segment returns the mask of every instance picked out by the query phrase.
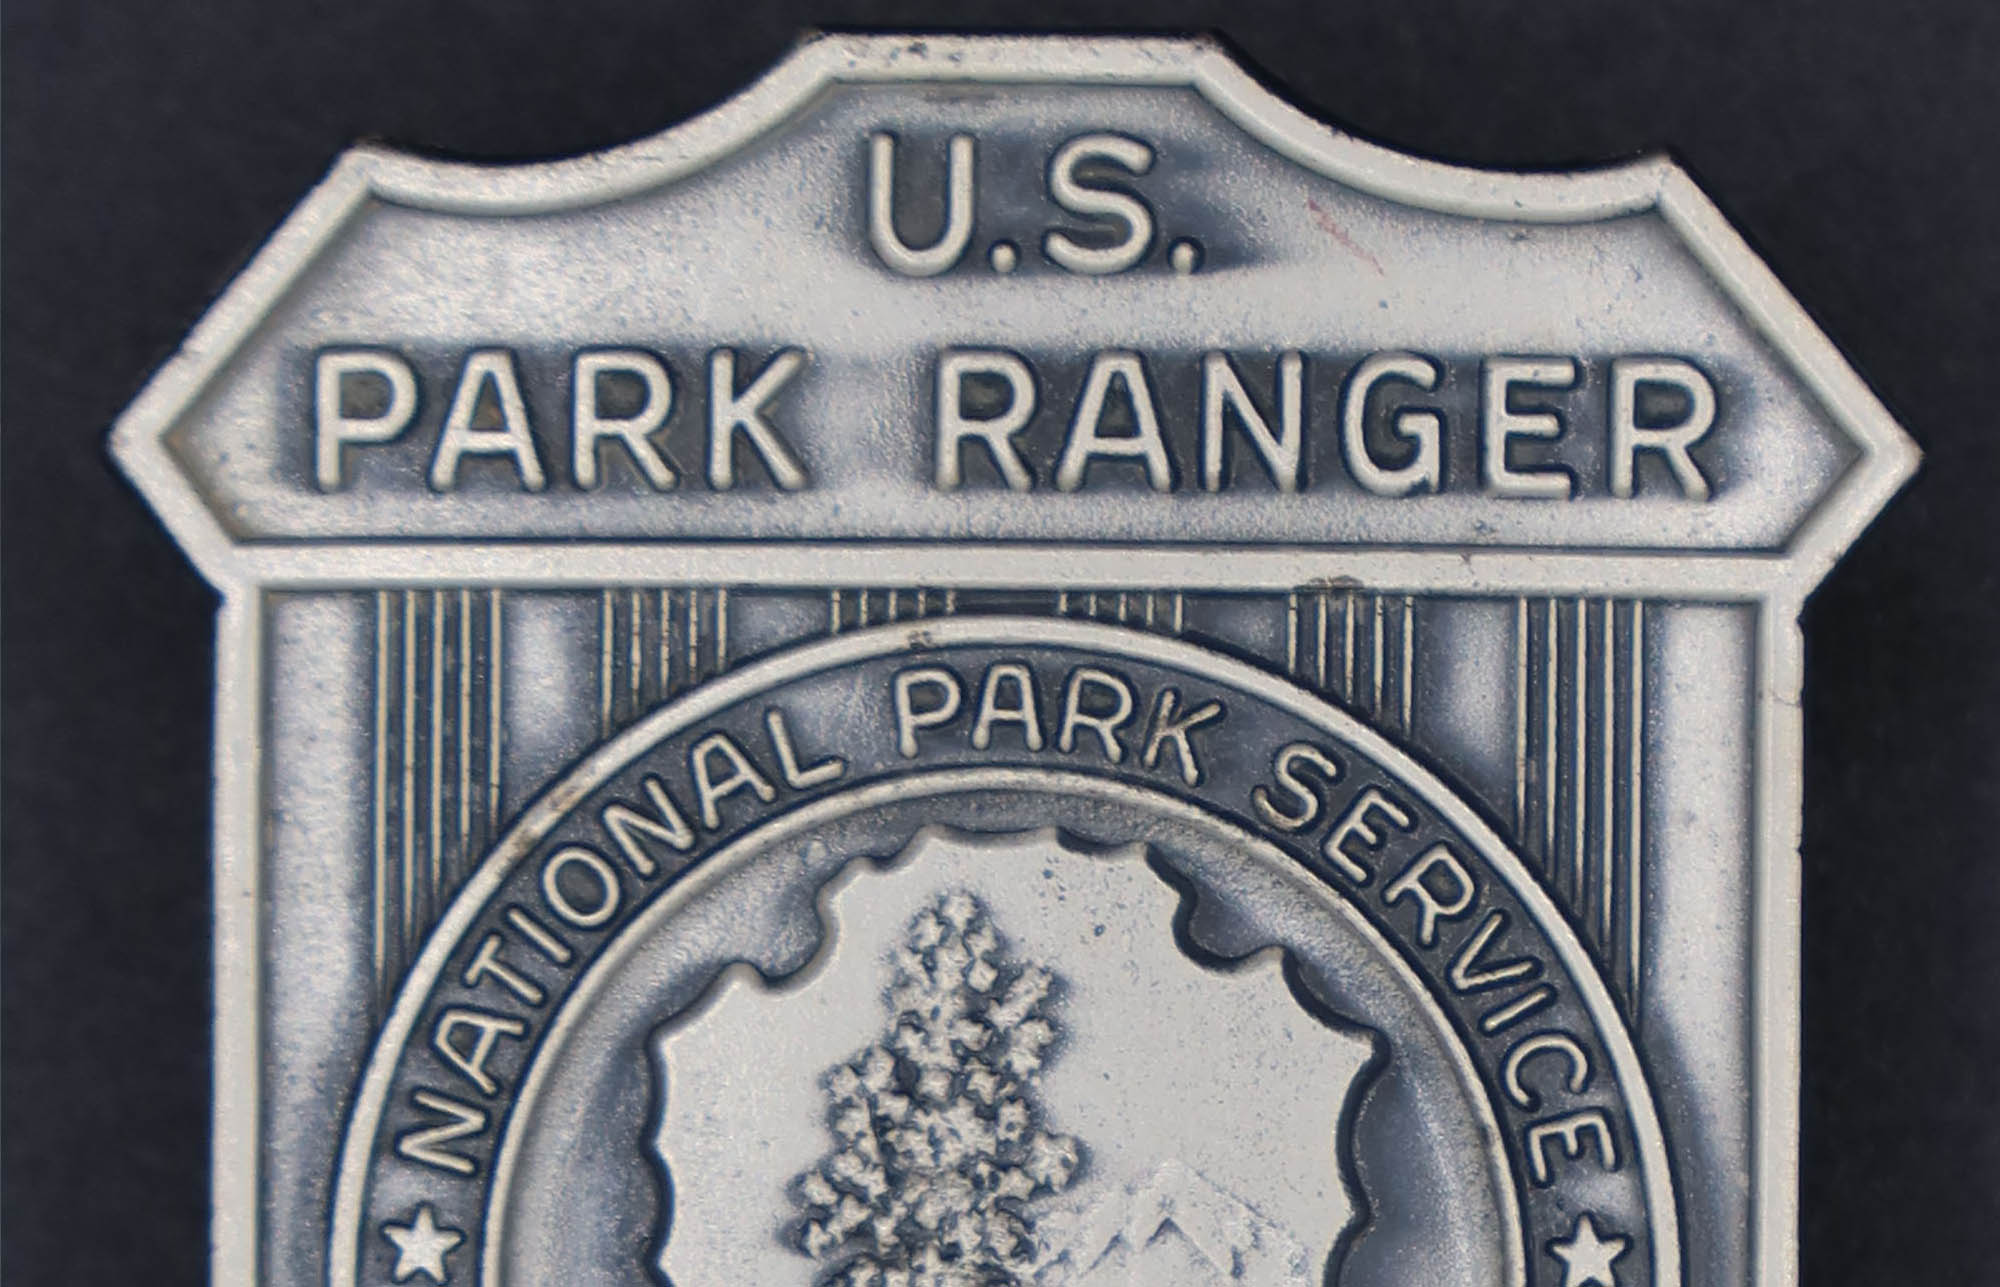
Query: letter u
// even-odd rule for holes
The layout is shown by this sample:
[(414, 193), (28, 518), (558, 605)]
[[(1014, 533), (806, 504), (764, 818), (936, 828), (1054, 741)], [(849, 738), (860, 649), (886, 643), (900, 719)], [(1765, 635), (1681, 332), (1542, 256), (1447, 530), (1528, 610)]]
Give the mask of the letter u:
[(927, 277), (942, 273), (958, 262), (970, 241), (973, 221), (974, 187), (974, 139), (965, 133), (952, 136), (948, 143), (944, 225), (937, 240), (927, 248), (913, 248), (903, 241), (896, 230), (894, 212), (896, 137), (884, 131), (871, 134), (868, 176), (869, 225), (870, 242), (879, 258), (890, 268), (906, 276)]

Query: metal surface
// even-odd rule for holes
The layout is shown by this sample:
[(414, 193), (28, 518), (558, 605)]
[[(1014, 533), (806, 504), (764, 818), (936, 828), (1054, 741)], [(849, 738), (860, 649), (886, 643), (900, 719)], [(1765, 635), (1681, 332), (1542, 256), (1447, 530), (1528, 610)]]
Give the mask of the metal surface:
[(823, 37), (733, 102), (661, 137), (574, 162), (487, 170), (358, 149), (309, 197), (119, 423), (117, 455), (224, 597), (218, 683), (216, 1280), (229, 1283), (542, 1282), (1785, 1284), (1795, 1276), (1800, 601), (1915, 464), (1909, 441), (1683, 174), (1665, 160), (1576, 175), (1492, 174), (1413, 160), (1310, 122), (1199, 40)]

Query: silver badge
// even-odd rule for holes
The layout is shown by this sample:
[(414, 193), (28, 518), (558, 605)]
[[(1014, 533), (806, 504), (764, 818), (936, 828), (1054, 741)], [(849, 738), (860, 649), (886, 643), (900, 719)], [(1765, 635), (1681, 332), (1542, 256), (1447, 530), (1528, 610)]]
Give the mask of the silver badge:
[(1119, 1284), (1620, 1287), (1789, 1283), (1795, 1274), (1800, 602), (1915, 464), (1907, 438), (1683, 173), (1664, 159), (1566, 176), (1474, 172), (1398, 155), (1308, 120), (1199, 40), (834, 37), (810, 42), (734, 102), (660, 137), (576, 161), (489, 170), (357, 148), (292, 217), (118, 424), (116, 454), (223, 595), (217, 761), (216, 1278), (228, 1282), (915, 1287)]

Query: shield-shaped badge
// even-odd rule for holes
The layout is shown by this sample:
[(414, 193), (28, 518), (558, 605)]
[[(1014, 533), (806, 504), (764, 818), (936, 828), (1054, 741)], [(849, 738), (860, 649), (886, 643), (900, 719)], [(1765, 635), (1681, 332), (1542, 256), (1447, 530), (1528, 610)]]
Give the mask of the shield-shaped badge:
[(357, 148), (299, 208), (118, 424), (116, 454), (225, 599), (217, 694), (217, 1279), (238, 1283), (1095, 1284), (1656, 1285), (1790, 1282), (1796, 1176), (1800, 603), (1915, 463), (1911, 445), (1824, 338), (1671, 161), (1564, 175), (1472, 171), (1403, 156), (1307, 119), (1202, 40), (837, 37), (812, 40), (733, 102), (656, 138), (571, 162), (486, 169)]

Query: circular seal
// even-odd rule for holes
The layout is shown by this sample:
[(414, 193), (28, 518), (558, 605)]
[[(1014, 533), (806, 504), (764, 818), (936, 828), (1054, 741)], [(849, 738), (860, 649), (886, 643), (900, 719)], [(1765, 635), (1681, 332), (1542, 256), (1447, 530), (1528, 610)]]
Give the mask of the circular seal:
[(1211, 1284), (1678, 1284), (1676, 1221), (1664, 1142), (1635, 1050), (1589, 957), (1532, 875), (1458, 796), (1356, 719), (1256, 668), (1188, 644), (1093, 624), (972, 616), (842, 635), (754, 664), (655, 712), (595, 751), (536, 802), (466, 885), (416, 964), (377, 1043), (348, 1124), (335, 1194), (330, 1280), (713, 1284)]

